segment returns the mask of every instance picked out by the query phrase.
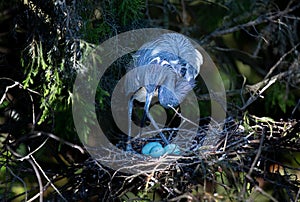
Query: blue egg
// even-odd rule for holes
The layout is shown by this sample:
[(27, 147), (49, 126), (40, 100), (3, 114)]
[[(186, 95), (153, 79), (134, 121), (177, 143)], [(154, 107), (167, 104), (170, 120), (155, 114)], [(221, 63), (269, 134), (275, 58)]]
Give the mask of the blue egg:
[(174, 144), (169, 144), (165, 146), (164, 149), (165, 153), (168, 154), (180, 155), (181, 151), (180, 153), (180, 149), (178, 145)]
[(151, 149), (149, 154), (151, 154), (149, 155), (155, 158), (157, 158), (163, 155), (165, 152), (164, 148), (160, 145), (159, 147), (159, 145), (157, 146), (152, 147), (152, 149)]
[(162, 148), (162, 145), (160, 143), (156, 142), (151, 142), (149, 143), (148, 143), (145, 145), (144, 146), (142, 149), (142, 154), (146, 155), (150, 155), (150, 152), (152, 148), (157, 146)]

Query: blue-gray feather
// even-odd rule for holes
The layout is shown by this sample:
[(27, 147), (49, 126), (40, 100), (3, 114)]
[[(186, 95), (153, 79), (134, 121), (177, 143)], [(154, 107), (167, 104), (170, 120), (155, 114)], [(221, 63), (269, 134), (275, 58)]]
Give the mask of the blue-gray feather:
[(189, 81), (194, 78), (198, 75), (200, 71), (200, 67), (203, 63), (203, 58), (199, 51), (195, 49), (191, 43), (187, 38), (180, 34), (174, 33), (169, 34), (165, 34), (161, 36), (157, 39), (148, 43), (144, 44), (133, 56), (134, 60), (134, 66), (136, 67), (145, 65), (150, 64), (158, 64), (165, 67), (169, 67), (175, 71), (178, 75), (184, 77)]

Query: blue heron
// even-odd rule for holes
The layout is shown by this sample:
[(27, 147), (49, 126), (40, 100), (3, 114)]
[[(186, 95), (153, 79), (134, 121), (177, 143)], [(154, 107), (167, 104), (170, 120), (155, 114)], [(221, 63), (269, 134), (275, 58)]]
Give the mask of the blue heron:
[[(127, 151), (133, 150), (130, 142), (131, 138), (131, 122), (133, 106), (133, 101), (137, 100), (145, 103), (144, 108), (144, 113), (141, 124), (143, 124), (146, 116), (157, 130), (160, 129), (149, 112), (149, 108), (153, 97), (158, 97), (158, 101), (164, 108), (175, 107), (179, 105), (194, 86), (196, 77), (199, 73), (203, 60), (202, 56), (198, 50), (196, 50), (187, 38), (180, 34), (170, 33), (172, 34), (165, 34), (153, 41), (145, 44), (133, 55), (134, 61), (134, 66), (127, 69), (129, 74), (126, 75), (125, 86), (126, 95), (132, 94), (128, 104), (128, 134)], [(161, 131), (159, 134), (165, 144), (169, 144), (167, 139)]]

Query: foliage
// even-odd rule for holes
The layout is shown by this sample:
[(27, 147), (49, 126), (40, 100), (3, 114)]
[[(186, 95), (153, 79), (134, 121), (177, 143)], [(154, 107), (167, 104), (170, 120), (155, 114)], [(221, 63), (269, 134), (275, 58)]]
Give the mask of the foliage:
[[(25, 88), (30, 88), (41, 92), (40, 108), (42, 109), (42, 115), (38, 123), (40, 124), (44, 122), (49, 115), (53, 113), (53, 111), (66, 110), (70, 107), (70, 98), (72, 82), (76, 75), (76, 71), (81, 68), (78, 63), (80, 52), (79, 42), (77, 41), (80, 19), (75, 11), (74, 5), (68, 6), (64, 4), (46, 2), (40, 3), (39, 1), (35, 2), (30, 2), (26, 7), (28, 14), (20, 16), (23, 20), (23, 24), (18, 25), (27, 30), (33, 30), (33, 32), (27, 33), (29, 43), (22, 53), (22, 65), (25, 69), (25, 74), (26, 78), (23, 82)], [(45, 29), (39, 29), (43, 27)]]
[[(18, 26), (28, 30), (35, 30), (27, 35), (29, 41), (31, 41), (22, 53), (22, 66), (25, 67), (25, 74), (26, 78), (23, 82), (25, 88), (30, 88), (42, 92), (42, 96), (40, 102), (40, 107), (42, 110), (42, 115), (39, 120), (38, 124), (45, 122), (47, 117), (55, 112), (70, 110), (71, 94), (73, 81), (76, 76), (76, 71), (83, 71), (80, 63), (84, 55), (88, 54), (91, 45), (79, 40), (80, 37), (94, 43), (100, 43), (101, 37), (105, 37), (112, 34), (112, 30), (115, 29), (116, 21), (120, 21), (119, 26), (126, 25), (130, 22), (141, 17), (141, 11), (144, 5), (142, 1), (105, 1), (97, 3), (87, 0), (77, 1), (76, 4), (57, 1), (52, 4), (51, 1), (41, 3), (40, 1), (31, 1), (27, 6), (28, 15), (22, 15), (23, 23)], [(111, 24), (106, 18), (108, 17), (114, 21)], [(117, 10), (115, 5), (121, 6)], [(107, 95), (102, 93), (99, 97)]]
[(124, 0), (120, 2), (117, 2), (117, 4), (120, 3), (119, 6), (116, 6), (116, 9), (118, 13), (118, 17), (119, 17), (122, 23), (122, 25), (127, 25), (128, 23), (133, 21), (142, 17), (142, 12), (140, 12), (144, 9), (145, 3), (144, 5), (144, 1), (140, 0)]
[(108, 37), (112, 36), (122, 30), (123, 31), (130, 29), (131, 25), (136, 23), (140, 19), (143, 17), (143, 12), (145, 5), (144, 1), (140, 0), (124, 0), (126, 1), (115, 0), (111, 1), (107, 0), (103, 0), (96, 3), (92, 1), (87, 1), (86, 8), (84, 12), (80, 13), (83, 18), (83, 25), (81, 31), (83, 38), (89, 42), (94, 44), (98, 44)]
[(295, 96), (291, 93), (288, 92), (285, 85), (283, 84), (276, 83), (273, 87), (268, 90), (271, 91), (267, 94), (266, 99), (265, 106), (266, 104), (266, 110), (272, 110), (277, 111), (279, 105), (279, 109), (284, 113), (286, 113), (287, 108), (289, 108), (295, 106), (296, 102)]

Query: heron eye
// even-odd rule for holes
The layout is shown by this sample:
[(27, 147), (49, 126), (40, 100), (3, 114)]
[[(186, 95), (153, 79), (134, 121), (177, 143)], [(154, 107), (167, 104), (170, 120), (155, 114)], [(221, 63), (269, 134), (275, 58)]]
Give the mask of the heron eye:
[(187, 71), (187, 69), (185, 68), (181, 68), (180, 71), (181, 76), (184, 77)]

